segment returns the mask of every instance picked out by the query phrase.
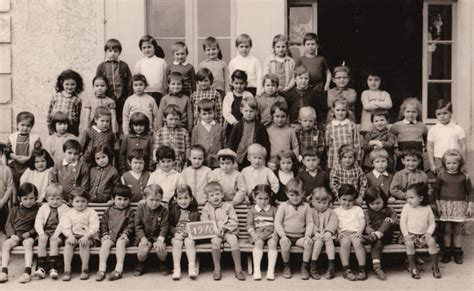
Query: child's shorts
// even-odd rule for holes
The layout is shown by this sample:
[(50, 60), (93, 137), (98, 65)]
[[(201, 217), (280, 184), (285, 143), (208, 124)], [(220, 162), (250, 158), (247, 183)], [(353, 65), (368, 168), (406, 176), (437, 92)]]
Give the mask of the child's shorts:
[[(412, 241), (413, 241), (416, 248), (424, 248), (428, 247), (427, 243), (428, 242), (424, 239), (423, 234), (417, 234), (409, 233), (409, 236)], [(399, 240), (399, 242), (404, 244), (405, 242), (403, 235), (400, 235)]]
[(291, 237), (287, 236), (291, 243), (291, 245), (296, 245), (297, 241), (304, 238), (305, 237)]
[(358, 239), (351, 238), (353, 237), (351, 236), (357, 232), (351, 231), (343, 231), (338, 234), (338, 240), (339, 244), (343, 239), (349, 239), (353, 244), (356, 241), (360, 241), (360, 238)]
[[(257, 237), (265, 242), (266, 242), (271, 239), (277, 242), (279, 238), (277, 233), (272, 229), (265, 228), (255, 229)], [(255, 243), (250, 235), (249, 240), (251, 243)]]

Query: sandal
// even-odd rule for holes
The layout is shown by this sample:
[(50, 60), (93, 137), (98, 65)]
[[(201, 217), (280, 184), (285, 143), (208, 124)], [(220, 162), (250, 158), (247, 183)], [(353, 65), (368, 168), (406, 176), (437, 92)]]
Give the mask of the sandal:
[(441, 273), (439, 269), (440, 268), (433, 268), (432, 270), (433, 276), (434, 278), (439, 279), (442, 277)]
[(343, 273), (343, 278), (344, 278), (350, 281), (356, 281), (357, 279), (355, 275), (352, 271), (352, 270), (348, 268), (349, 269), (346, 269)]
[(410, 270), (412, 278), (415, 279), (420, 279), (421, 277), (419, 272), (418, 269), (414, 268), (416, 269), (412, 269), (411, 272)]

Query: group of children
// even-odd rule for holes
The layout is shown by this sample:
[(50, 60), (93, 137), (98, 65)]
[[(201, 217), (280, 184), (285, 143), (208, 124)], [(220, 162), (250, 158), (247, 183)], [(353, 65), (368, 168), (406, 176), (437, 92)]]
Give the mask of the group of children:
[[(343, 277), (350, 281), (367, 279), (365, 245), (370, 245), (374, 274), (381, 280), (387, 278), (380, 265), (383, 246), (393, 241), (393, 233), (398, 225), (407, 250), (409, 269), (413, 278), (420, 278), (414, 256), (416, 247), (428, 246), (432, 259), (434, 278), (440, 278), (436, 242), (432, 236), (436, 226), (432, 205), (443, 224), (443, 263), (448, 263), (453, 255), (456, 263), (462, 263), (462, 223), (471, 213), (473, 197), (471, 182), (463, 167), (467, 152), (464, 130), (452, 121), (452, 105), (441, 99), (436, 106), (437, 124), (429, 130), (421, 121), (421, 104), (417, 98), (407, 98), (401, 106), (400, 120), (388, 128), (388, 110), (392, 105), (389, 93), (380, 89), (381, 79), (379, 73), (369, 73), (367, 80), (368, 89), (361, 94), (363, 110), (360, 128), (355, 124), (354, 106), (357, 93), (349, 87), (350, 71), (344, 64), (330, 71), (324, 57), (318, 55), (319, 39), (313, 32), (304, 37), (305, 55), (296, 62), (290, 57), (286, 37), (277, 34), (272, 42), (273, 53), (265, 62), (262, 73), (258, 60), (250, 54), (252, 39), (244, 33), (236, 38), (237, 56), (227, 66), (221, 59), (219, 44), (213, 36), (206, 39), (203, 48), (207, 56), (196, 73), (186, 59), (188, 52), (185, 43), (177, 42), (172, 47), (174, 62), (167, 65), (163, 58), (163, 51), (152, 37), (144, 36), (138, 44), (145, 57), (138, 62), (133, 76), (127, 64), (119, 59), (121, 44), (113, 38), (105, 44), (106, 61), (100, 64), (92, 84), (96, 95), (84, 101), (87, 125), (78, 139), (82, 102), (79, 96), (84, 86), (81, 75), (69, 69), (59, 75), (48, 113), (48, 125), (51, 134), (44, 142), (31, 132), (35, 118), (29, 111), (17, 114), (17, 130), (0, 149), (9, 164), (0, 166), (0, 223), (7, 236), (3, 244), (0, 282), (7, 282), (9, 254), (12, 248), (21, 244), (25, 249), (25, 270), (19, 281), (30, 282), (32, 274), (33, 245), (38, 242), (38, 267), (33, 276), (59, 278), (59, 246), (64, 244), (64, 281), (71, 280), (71, 264), (74, 248), (78, 246), (82, 264), (81, 279), (88, 279), (90, 247), (101, 245), (96, 281), (106, 278), (107, 259), (112, 247), (116, 247), (117, 267), (107, 276), (111, 280), (121, 279), (127, 246), (138, 246), (137, 265), (133, 275), (140, 276), (145, 270), (145, 263), (151, 250), (157, 253), (163, 271), (167, 272), (166, 245), (172, 244), (173, 279), (180, 279), (182, 247), (187, 253), (189, 278), (196, 279), (196, 242), (189, 237), (186, 223), (211, 220), (217, 223), (217, 235), (210, 240), (216, 281), (221, 278), (220, 261), (222, 242), (230, 245), (237, 280), (245, 280), (241, 265), (238, 220), (233, 206), (250, 203), (247, 226), (253, 248), (254, 280), (262, 279), (260, 266), (264, 245), (268, 246), (267, 280), (273, 280), (279, 245), (284, 265), (283, 278), (291, 278), (290, 250), (293, 245), (303, 248), (301, 279), (320, 279), (318, 260), (324, 246), (328, 260), (327, 280), (335, 277), (335, 242), (339, 243)], [(421, 153), (426, 147), (431, 171), (437, 176), (430, 196)], [(406, 200), (400, 219), (387, 204), (395, 200)], [(109, 207), (100, 219), (89, 203), (106, 203)], [(349, 266), (351, 245), (355, 251), (358, 267), (354, 273)], [(9, 209), (7, 205), (14, 192), (20, 204)], [(130, 202), (139, 202), (135, 211)], [(360, 206), (365, 202), (368, 208), (364, 211)], [(336, 86), (329, 90), (331, 80)], [(331, 206), (337, 200), (340, 206)]]

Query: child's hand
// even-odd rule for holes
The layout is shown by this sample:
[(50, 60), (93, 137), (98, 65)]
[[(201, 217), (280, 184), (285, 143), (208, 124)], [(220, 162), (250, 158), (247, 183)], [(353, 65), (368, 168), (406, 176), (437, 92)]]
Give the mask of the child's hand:
[(154, 248), (159, 252), (164, 252), (166, 250), (166, 246), (164, 242), (164, 241), (158, 239), (154, 244)]
[(16, 235), (12, 235), (11, 234), (10, 239), (16, 242), (19, 242), (20, 241), (20, 237)]
[(79, 239), (79, 243), (80, 247), (84, 248), (88, 246), (89, 246), (89, 238), (86, 236), (84, 236)]
[(312, 240), (311, 236), (307, 235), (305, 235), (304, 238), (304, 244), (310, 244), (312, 245), (313, 240)]
[(387, 217), (383, 220), (386, 222), (392, 223), (393, 225), (394, 222), (392, 218), (388, 217)]
[(75, 246), (77, 243), (77, 239), (75, 237), (71, 237), (67, 239), (66, 242), (67, 244), (71, 246)]
[(322, 235), (320, 234), (322, 233), (316, 232), (313, 234), (313, 241), (315, 241), (323, 239), (324, 236)]
[(174, 236), (175, 239), (180, 240), (184, 240), (184, 237), (181, 233), (177, 232), (176, 232)]
[(432, 173), (437, 174), (438, 172), (438, 167), (437, 169), (436, 165), (431, 165), (430, 168), (431, 172), (434, 172)]
[(284, 237), (282, 238), (281, 238), (280, 242), (282, 247), (289, 248), (291, 247), (291, 242), (289, 238), (288, 237)]
[(383, 233), (379, 231), (374, 231), (373, 234), (379, 239), (381, 239), (383, 237)]
[(119, 238), (119, 240), (128, 240), (129, 239), (127, 234), (123, 233), (125, 234), (122, 234)]
[(110, 235), (104, 235), (101, 240), (101, 242), (103, 242), (107, 240), (110, 240)]
[(361, 233), (359, 232), (357, 232), (351, 235), (351, 237), (355, 239), (357, 239), (361, 238)]
[(324, 240), (326, 241), (330, 240), (333, 235), (332, 233), (327, 231), (327, 232), (324, 233)]
[(259, 238), (255, 232), (254, 231), (250, 233), (250, 235), (253, 241), (256, 242), (258, 242), (256, 241), (260, 239)]
[(106, 202), (107, 206), (113, 206), (114, 202), (113, 200), (109, 200)]
[(396, 199), (392, 196), (388, 198), (388, 203), (392, 203), (396, 202)]
[(27, 239), (30, 238), (30, 233), (28, 232), (26, 232), (21, 235), (23, 239)]
[(423, 236), (424, 241), (427, 243), (432, 237), (432, 235), (428, 233), (425, 233)]
[(328, 82), (326, 85), (325, 83), (324, 90), (324, 91), (328, 91), (330, 86), (330, 85)]
[(224, 238), (226, 231), (224, 228), (222, 228), (219, 233), (218, 236), (220, 238)]
[(150, 242), (146, 239), (148, 238), (143, 237), (140, 241), (138, 247), (141, 248), (147, 248), (150, 244)]

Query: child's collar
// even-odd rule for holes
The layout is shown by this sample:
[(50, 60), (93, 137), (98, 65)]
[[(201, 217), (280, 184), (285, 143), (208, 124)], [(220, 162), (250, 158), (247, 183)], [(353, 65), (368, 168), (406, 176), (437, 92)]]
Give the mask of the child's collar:
[(331, 121), (334, 126), (336, 126), (345, 125), (349, 123), (351, 121), (347, 118), (343, 120), (332, 119), (334, 120)]
[(186, 61), (185, 61), (181, 63), (177, 62), (178, 61), (173, 61), (173, 65), (181, 65), (185, 66), (189, 63)]
[(262, 210), (268, 212), (271, 207), (271, 205), (268, 205), (262, 208), (257, 205), (255, 205), (255, 210), (257, 210), (257, 212), (261, 212)]
[(380, 172), (375, 169), (373, 169), (372, 172), (376, 178), (378, 178), (383, 175), (384, 176), (388, 177), (389, 175), (387, 171), (381, 172)]
[(418, 121), (417, 120), (411, 121), (409, 121), (405, 119), (403, 119), (403, 123), (408, 124), (417, 124)]

